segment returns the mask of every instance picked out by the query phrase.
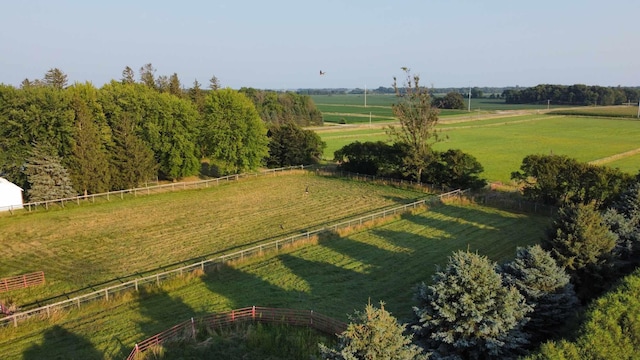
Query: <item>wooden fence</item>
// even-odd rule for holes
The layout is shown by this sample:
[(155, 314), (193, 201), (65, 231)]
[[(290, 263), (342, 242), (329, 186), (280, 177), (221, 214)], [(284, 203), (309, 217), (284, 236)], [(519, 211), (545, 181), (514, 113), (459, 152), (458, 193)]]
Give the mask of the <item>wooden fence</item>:
[(113, 199), (123, 199), (126, 197), (135, 197), (143, 195), (155, 194), (170, 191), (205, 188), (212, 186), (217, 186), (223, 183), (235, 181), (246, 178), (271, 175), (287, 171), (309, 168), (309, 166), (301, 165), (274, 169), (268, 169), (260, 172), (237, 174), (211, 179), (189, 182), (180, 182), (151, 186), (93, 194), (79, 196), (52, 200), (26, 203), (22, 205), (23, 209), (30, 212), (39, 208), (49, 209), (49, 207), (54, 206), (64, 207), (67, 205), (80, 205), (87, 202), (94, 203), (98, 200), (103, 199), (109, 201)]
[(338, 223), (267, 243), (256, 245), (252, 247), (232, 253), (204, 260), (174, 269), (128, 281), (123, 283), (107, 287), (90, 293), (25, 311), (17, 312), (11, 315), (0, 319), (0, 326), (12, 324), (17, 327), (19, 321), (38, 315), (49, 318), (54, 310), (75, 307), (80, 308), (82, 303), (97, 300), (107, 300), (117, 294), (125, 291), (138, 290), (141, 285), (153, 284), (159, 286), (162, 281), (195, 271), (201, 271), (205, 272), (209, 269), (215, 269), (224, 264), (262, 254), (268, 251), (277, 252), (282, 249), (298, 242), (308, 240), (312, 237), (330, 231), (336, 232), (341, 229), (362, 225), (368, 222), (403, 213), (427, 205), (437, 203), (445, 199), (462, 196), (469, 190), (456, 190), (436, 196), (430, 196), (412, 203), (391, 208), (368, 215)]
[(169, 342), (179, 340), (196, 339), (199, 329), (221, 329), (241, 323), (252, 322), (267, 323), (309, 327), (330, 335), (336, 335), (346, 330), (348, 324), (310, 310), (305, 310), (259, 307), (254, 306), (221, 313), (216, 313), (197, 319), (192, 318), (174, 326), (139, 343), (137, 343), (126, 360), (134, 360), (137, 356), (150, 348)]
[(0, 279), (0, 293), (12, 290), (34, 286), (41, 285), (45, 283), (45, 276), (43, 271), (16, 276)]

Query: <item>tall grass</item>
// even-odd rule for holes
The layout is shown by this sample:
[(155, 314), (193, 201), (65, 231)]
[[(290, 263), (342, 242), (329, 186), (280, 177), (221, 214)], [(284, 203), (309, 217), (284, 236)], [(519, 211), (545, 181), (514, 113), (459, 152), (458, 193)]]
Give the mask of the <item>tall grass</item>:
[(73, 296), (76, 290), (91, 291), (107, 284), (115, 284), (130, 278), (169, 267), (184, 265), (252, 245), (300, 233), (363, 214), (400, 204), (412, 202), (428, 195), (421, 192), (314, 175), (313, 173), (300, 172), (294, 174), (255, 178), (211, 188), (160, 194), (98, 204), (89, 204), (62, 209), (0, 216), (0, 245), (4, 253), (0, 260), (0, 277), (41, 270), (45, 271), (46, 285), (15, 291), (10, 295), (15, 302), (22, 305), (64, 294), (60, 300)]
[(175, 279), (143, 291), (85, 305), (79, 309), (61, 313), (48, 320), (32, 319), (18, 326), (0, 329), (0, 347), (5, 358), (95, 358), (96, 354), (108, 359), (122, 358), (130, 352), (136, 342), (145, 339), (189, 318), (254, 305), (314, 310), (344, 321), (350, 313), (371, 301), (385, 300), (386, 308), (403, 322), (411, 316), (414, 286), (421, 281), (428, 281), (438, 265), (444, 265), (452, 251), (462, 249), (478, 252), (500, 262), (512, 258), (517, 247), (535, 243), (540, 239), (549, 220), (544, 217), (523, 215), (474, 205), (449, 204), (433, 207), (427, 211), (406, 214), (368, 229), (357, 229), (353, 232), (321, 238), (317, 243), (271, 254), (188, 279)]

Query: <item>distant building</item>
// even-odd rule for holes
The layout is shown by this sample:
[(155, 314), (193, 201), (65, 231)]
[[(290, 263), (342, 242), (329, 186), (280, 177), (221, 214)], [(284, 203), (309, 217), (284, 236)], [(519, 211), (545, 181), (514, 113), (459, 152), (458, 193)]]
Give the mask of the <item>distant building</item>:
[(23, 189), (9, 181), (1, 177), (0, 178), (0, 211), (6, 211), (23, 208), (23, 199), (22, 195)]

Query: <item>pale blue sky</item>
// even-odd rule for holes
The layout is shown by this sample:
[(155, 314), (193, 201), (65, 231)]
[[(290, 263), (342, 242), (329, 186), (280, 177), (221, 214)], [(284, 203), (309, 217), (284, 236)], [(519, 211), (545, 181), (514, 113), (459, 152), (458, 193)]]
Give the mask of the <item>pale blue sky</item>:
[[(212, 75), (216, 75), (223, 86), (278, 89), (391, 86), (393, 76), (402, 76), (401, 66), (407, 66), (420, 76), (424, 85), (440, 87), (493, 86), (531, 86), (541, 83), (640, 86), (640, 0), (550, 0), (529, 1), (507, 0), (408, 0), (392, 1), (370, 0), (334, 0), (307, 2), (299, 0), (169, 1), (108, 1), (36, 0), (18, 1), (0, 0), (0, 82), (17, 86), (25, 78), (41, 78), (48, 69), (58, 67), (67, 74), (70, 81), (90, 81), (98, 87), (112, 79), (119, 79), (125, 66), (138, 70), (143, 64), (151, 62), (157, 70), (156, 75), (169, 75), (176, 72), (185, 87), (190, 87), (195, 79), (206, 86)], [(325, 76), (319, 76), (319, 70), (327, 71)]]

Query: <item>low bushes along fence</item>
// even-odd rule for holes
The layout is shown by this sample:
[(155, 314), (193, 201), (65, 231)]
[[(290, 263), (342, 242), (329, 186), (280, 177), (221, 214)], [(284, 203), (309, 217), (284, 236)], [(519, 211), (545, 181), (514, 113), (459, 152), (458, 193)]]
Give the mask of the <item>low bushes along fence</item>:
[(222, 313), (216, 313), (196, 319), (192, 318), (136, 344), (126, 360), (135, 360), (137, 356), (150, 348), (172, 341), (188, 339), (196, 339), (199, 329), (221, 329), (241, 323), (251, 322), (268, 323), (297, 326), (306, 326), (331, 335), (339, 334), (346, 330), (348, 324), (310, 310), (303, 310), (260, 307), (253, 306)]
[(45, 276), (43, 271), (36, 272), (27, 274), (0, 279), (0, 293), (12, 290), (34, 286), (41, 285), (45, 283)]
[(312, 237), (328, 231), (335, 231), (361, 225), (368, 222), (402, 213), (427, 205), (437, 203), (450, 198), (458, 198), (464, 195), (467, 191), (455, 190), (450, 192), (430, 197), (408, 204), (395, 207), (354, 219), (338, 223), (315, 230), (306, 232), (263, 244), (258, 245), (236, 252), (200, 261), (196, 263), (171, 270), (136, 279), (72, 298), (33, 309), (16, 313), (0, 319), (0, 326), (12, 323), (17, 327), (19, 321), (38, 315), (50, 317), (52, 312), (58, 309), (74, 307), (80, 308), (82, 303), (97, 300), (109, 300), (110, 296), (126, 291), (133, 290), (138, 291), (141, 285), (151, 284), (160, 285), (161, 281), (195, 271), (206, 271), (211, 268), (215, 269), (224, 264), (263, 254), (268, 251), (278, 252), (279, 250), (299, 242), (308, 240)]

